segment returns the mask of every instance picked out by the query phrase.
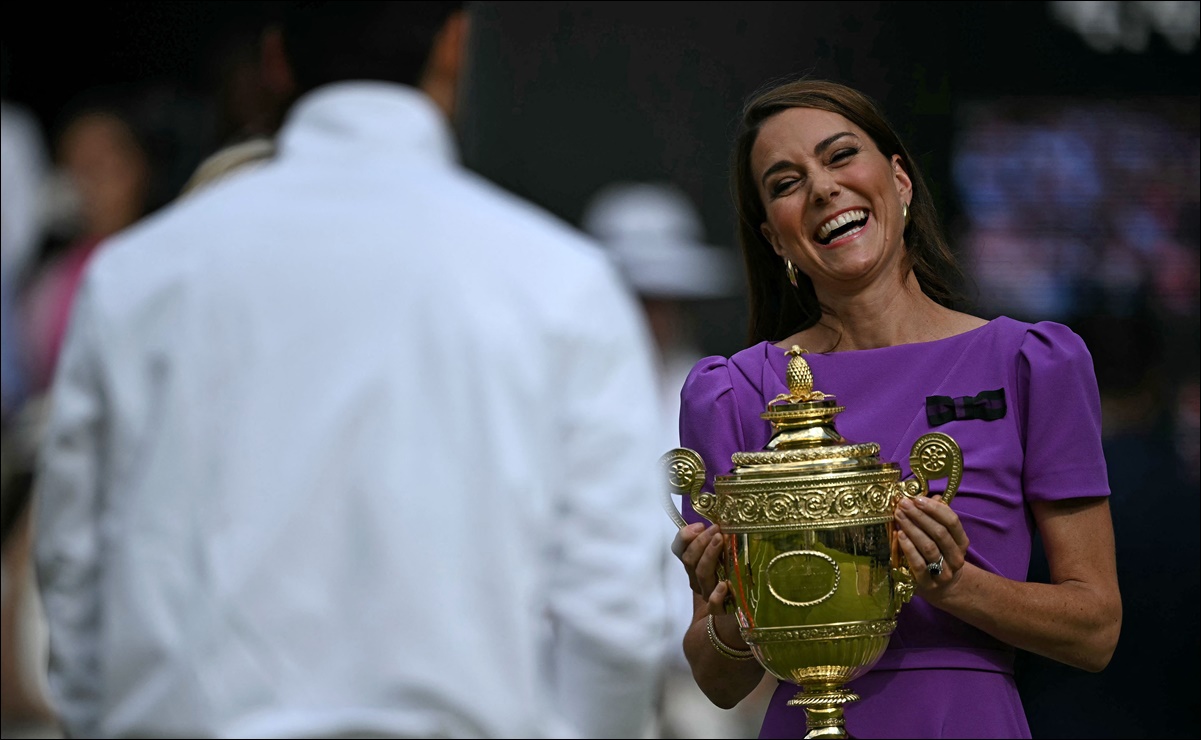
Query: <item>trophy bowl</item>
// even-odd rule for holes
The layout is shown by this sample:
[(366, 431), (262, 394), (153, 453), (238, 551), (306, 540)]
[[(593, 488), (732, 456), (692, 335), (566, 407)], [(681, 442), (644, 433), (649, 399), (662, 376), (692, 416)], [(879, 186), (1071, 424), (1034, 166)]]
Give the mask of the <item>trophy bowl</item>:
[(870, 670), (884, 653), (896, 625), (896, 616), (913, 594), (913, 578), (896, 543), (893, 514), (901, 498), (929, 495), (928, 480), (947, 477), (943, 501), (950, 504), (962, 476), (963, 462), (959, 444), (943, 433), (924, 434), (911, 448), (910, 465), (914, 477), (902, 480), (898, 464), (879, 460), (877, 443), (851, 444), (835, 430), (834, 417), (843, 410), (832, 397), (812, 389), (813, 377), (799, 347), (789, 350), (788, 384), (791, 391), (772, 400), (761, 416), (772, 424), (773, 435), (763, 450), (732, 454), (733, 473), (715, 478), (714, 492), (702, 492), (706, 466), (695, 450), (676, 448), (661, 457), (668, 482), (663, 494), (665, 508), (679, 526), (686, 526), (669, 494), (688, 496), (695, 511), (720, 527), (726, 543), (718, 577), (729, 582), (733, 597), (726, 610), (735, 612), (742, 634), (757, 661), (772, 675), (801, 689), (788, 705), (804, 707), (808, 738), (847, 738), (843, 706), (860, 698), (844, 685)]

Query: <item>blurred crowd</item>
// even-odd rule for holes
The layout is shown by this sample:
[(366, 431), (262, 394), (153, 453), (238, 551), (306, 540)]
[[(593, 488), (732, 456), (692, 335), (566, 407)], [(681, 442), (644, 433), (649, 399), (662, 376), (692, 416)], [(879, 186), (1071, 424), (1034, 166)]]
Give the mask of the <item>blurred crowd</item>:
[[(1173, 631), (1173, 644), (1164, 646), (1161, 635), (1184, 614), (1195, 613), (1201, 575), (1198, 563), (1201, 405), (1199, 398), (1199, 246), (1201, 154), (1196, 100), (1106, 100), (1026, 98), (963, 105), (958, 121), (952, 171), (963, 218), (957, 229), (965, 265), (984, 311), (1026, 319), (1045, 318), (1068, 324), (1084, 338), (1093, 356), (1102, 403), (1103, 441), (1109, 470), (1119, 577), (1126, 617), (1114, 660), (1103, 674), (1083, 675), (1028, 653), (1018, 676), (1035, 737), (1147, 737), (1146, 719), (1127, 698), (1131, 677), (1153, 675), (1164, 689), (1156, 708), (1158, 733), (1185, 738), (1197, 728), (1198, 636), (1195, 626)], [(1048, 580), (1047, 564), (1037, 551), (1031, 569), (1031, 580)], [(1178, 661), (1161, 658), (1169, 652), (1190, 657)]]
[(66, 115), (60, 129), (48, 137), (30, 111), (5, 101), (3, 111), (3, 460), (4, 602), (4, 707), (6, 720), (35, 723), (48, 715), (38, 663), (42, 660), (39, 648), (44, 637), (30, 567), (30, 499), (45, 402), (68, 323), (72, 301), (87, 262), (103, 240), (137, 221), (158, 206), (154, 190), (158, 169), (152, 146), (130, 107), (117, 96), (96, 95)]
[(258, 80), (257, 37), (235, 30), (214, 44), (214, 85), (208, 96), (196, 96), (162, 82), (99, 86), (84, 90), (48, 119), (22, 101), (9, 99), (10, 56), (4, 51), (5, 97), (2, 104), (2, 298), (0, 302), (3, 408), (2, 468), (3, 584), (2, 670), (0, 684), (0, 713), (5, 737), (55, 736), (58, 732), (47, 699), (45, 683), (45, 630), (31, 562), (32, 535), (30, 509), (47, 398), (70, 315), (72, 301), (89, 260), (103, 241), (198, 187), (271, 156), (270, 136), (277, 126), (284, 101), (273, 98)]
[(1111, 437), (1159, 425), (1176, 459), (1177, 472), (1195, 486), (1199, 483), (1197, 408), (1201, 271), (1199, 248), (1201, 149), (1195, 100), (1107, 101), (1024, 99), (963, 106), (957, 128), (960, 133), (953, 159), (955, 184), (965, 217), (959, 229), (965, 261), (984, 310), (1029, 320), (1036, 316), (1069, 324), (1084, 336), (1093, 352), (1105, 405), (1106, 433)]

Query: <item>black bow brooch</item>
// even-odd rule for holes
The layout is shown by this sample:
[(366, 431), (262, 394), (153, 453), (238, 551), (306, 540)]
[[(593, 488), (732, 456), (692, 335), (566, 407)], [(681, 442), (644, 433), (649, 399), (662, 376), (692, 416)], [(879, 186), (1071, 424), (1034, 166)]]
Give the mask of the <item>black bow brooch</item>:
[(928, 421), (931, 426), (938, 426), (951, 421), (977, 419), (988, 421), (1000, 419), (1005, 416), (1007, 407), (1003, 388), (998, 390), (983, 391), (975, 396), (966, 396), (955, 398), (948, 396), (927, 396), (926, 401), (926, 410)]

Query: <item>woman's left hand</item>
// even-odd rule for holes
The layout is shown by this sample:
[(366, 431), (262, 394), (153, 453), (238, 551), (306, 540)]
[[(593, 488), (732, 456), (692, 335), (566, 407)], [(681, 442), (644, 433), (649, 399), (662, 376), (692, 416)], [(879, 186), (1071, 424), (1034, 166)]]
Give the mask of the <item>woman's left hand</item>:
[(957, 581), (964, 565), (969, 541), (958, 516), (950, 506), (942, 503), (941, 496), (933, 497), (922, 496), (912, 499), (903, 496), (894, 514), (897, 525), (897, 543), (913, 574), (917, 589), (929, 595), (934, 591), (948, 589)]

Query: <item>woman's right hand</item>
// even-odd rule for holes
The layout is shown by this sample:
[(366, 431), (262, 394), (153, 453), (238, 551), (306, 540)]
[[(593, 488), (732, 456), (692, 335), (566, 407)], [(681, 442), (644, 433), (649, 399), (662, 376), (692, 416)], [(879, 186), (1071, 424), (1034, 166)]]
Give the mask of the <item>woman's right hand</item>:
[(693, 621), (684, 637), (684, 651), (698, 686), (711, 702), (724, 709), (731, 709), (753, 691), (763, 679), (765, 669), (756, 660), (748, 659), (733, 660), (717, 648), (707, 630), (711, 616), (715, 637), (731, 649), (744, 651), (749, 648), (740, 635), (735, 615), (727, 612), (726, 605), (732, 595), (729, 583), (719, 579), (720, 565), (723, 555), (725, 537), (718, 526), (695, 523), (680, 529), (672, 543), (672, 551), (683, 564), (695, 595)]
[(723, 604), (728, 594), (728, 586), (718, 578), (718, 567), (723, 553), (724, 537), (716, 524), (693, 523), (679, 530), (672, 544), (672, 551), (683, 564), (689, 578), (690, 585), (694, 593), (709, 604), (710, 613), (718, 615), (723, 613)]

